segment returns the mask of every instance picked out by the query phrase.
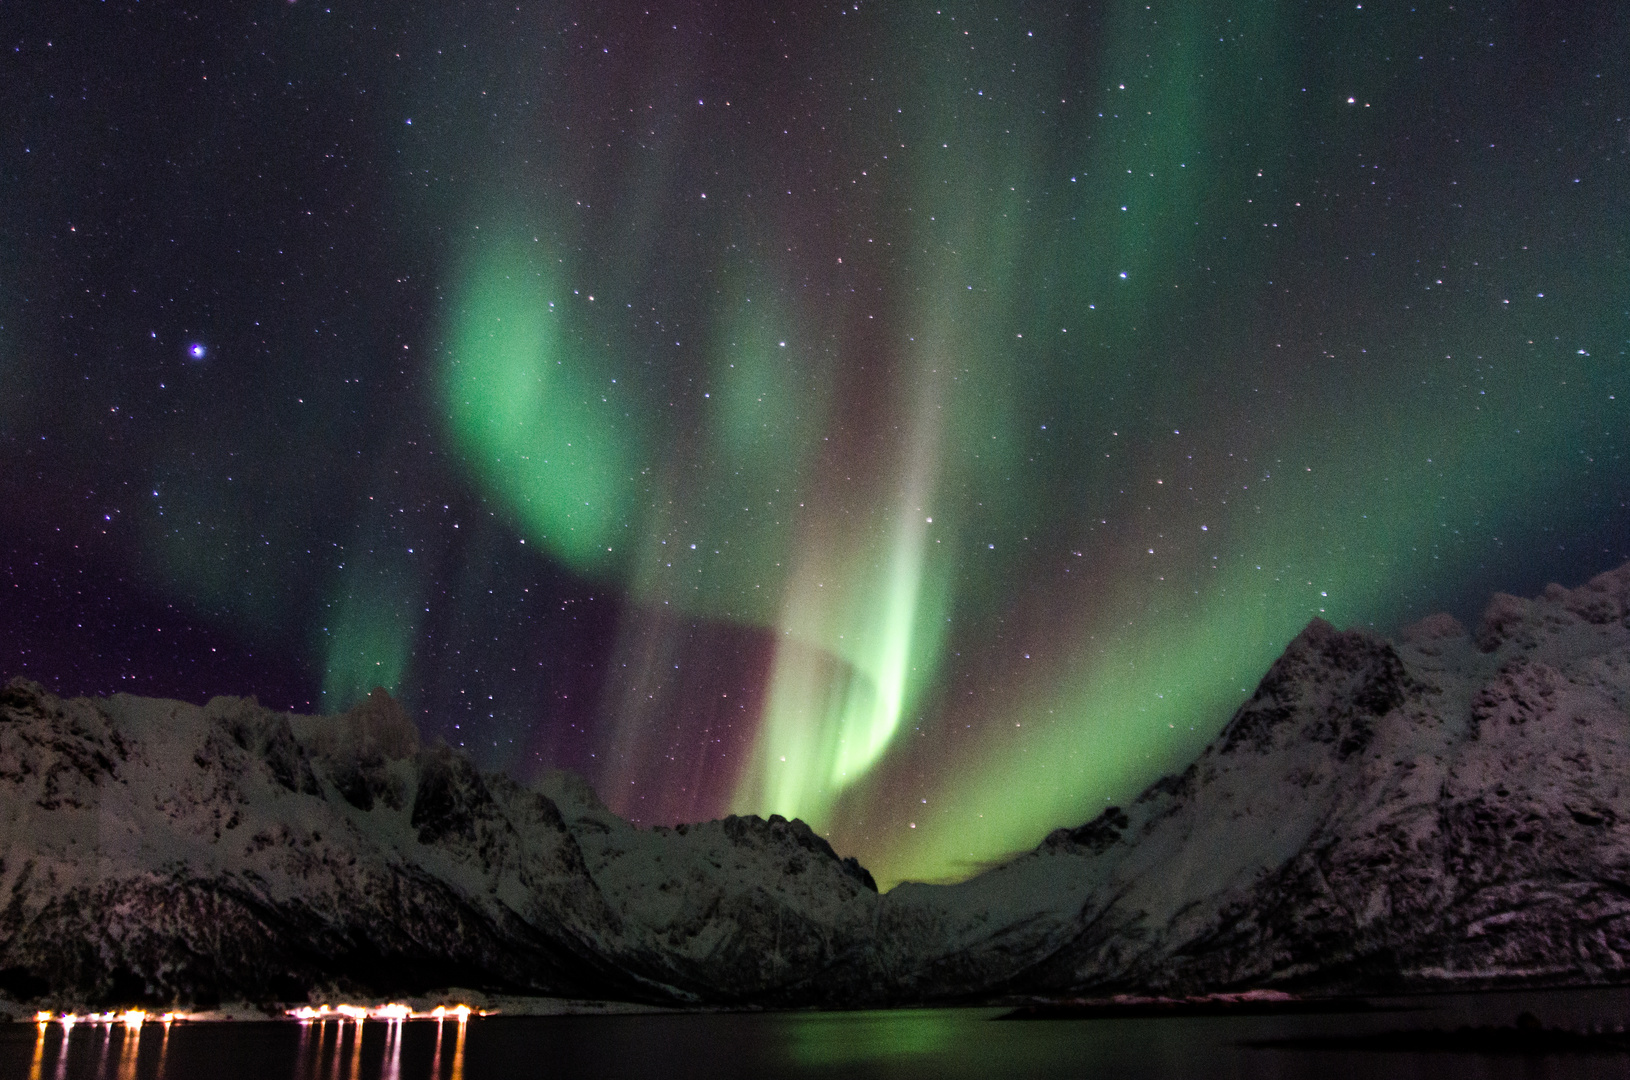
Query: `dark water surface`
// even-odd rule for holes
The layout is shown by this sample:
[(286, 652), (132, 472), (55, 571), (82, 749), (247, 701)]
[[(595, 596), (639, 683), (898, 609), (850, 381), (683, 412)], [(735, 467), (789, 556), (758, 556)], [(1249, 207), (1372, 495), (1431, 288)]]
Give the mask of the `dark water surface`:
[[(1350, 1078), (1630, 1078), (1630, 1055), (1622, 1052), (1466, 1052), (1464, 1037), (1450, 1050), (1351, 1048), (1356, 1035), (1512, 1024), (1526, 1010), (1548, 1028), (1612, 1031), (1630, 1025), (1630, 989), (1375, 1000), (1371, 1011), (1314, 1015), (1161, 1017), (999, 1021), (1000, 1009), (907, 1010), (888, 1012), (526, 1017), (475, 1017), (465, 1025), (427, 1021), (201, 1023), (165, 1025), (150, 1021), (138, 1029), (78, 1024), (66, 1035), (59, 1024), (0, 1026), (0, 1077), (33, 1080), (203, 1080), (502, 1080), (513, 1077), (658, 1078), (856, 1078), (1111, 1077), (1121, 1080), (1171, 1080), (1194, 1077), (1335, 1080)], [(1294, 1048), (1264, 1048), (1250, 1043), (1300, 1039)], [(1341, 1047), (1321, 1048), (1316, 1042), (1327, 1037), (1347, 1040)]]

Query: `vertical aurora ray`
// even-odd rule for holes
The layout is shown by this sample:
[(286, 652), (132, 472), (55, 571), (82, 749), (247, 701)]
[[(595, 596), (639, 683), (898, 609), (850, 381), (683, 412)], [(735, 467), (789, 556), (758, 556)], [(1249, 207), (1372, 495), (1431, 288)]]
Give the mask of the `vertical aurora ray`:
[(415, 546), (421, 542), (404, 535), (400, 514), (376, 497), (362, 499), (360, 542), (335, 546), (325, 576), (326, 594), (312, 638), (312, 651), (322, 658), (321, 710), (338, 714), (362, 700), (377, 686), (399, 697), (413, 695), (414, 660), (426, 611), (426, 584), (421, 578)]
[(916, 297), (898, 331), (906, 372), (895, 412), (906, 415), (902, 447), (885, 456), (870, 526), (860, 536), (829, 524), (806, 535), (783, 617), (760, 745), (758, 771), (739, 792), (736, 806), (805, 817), (819, 827), (832, 827), (834, 805), (846, 790), (865, 782), (944, 667), (947, 626), (960, 600), (978, 618), (993, 611), (992, 582), (962, 577), (963, 593), (957, 591), (959, 537), (1010, 529), (1033, 514), (1032, 491), (1014, 483), (1019, 448), (1009, 435), (1024, 407), (1010, 367), (1018, 362), (1011, 316), (1021, 306), (1023, 234), (1000, 222), (1025, 204), (1015, 192), (1035, 187), (1024, 130), (1011, 140), (1020, 153), (996, 157), (963, 118), (925, 105), (937, 95), (968, 97), (969, 65), (954, 63), (918, 73), (925, 99), (905, 130), (913, 145), (906, 174), (914, 177), (911, 226), (901, 232)]
[(947, 576), (943, 560), (932, 556), (929, 540), (939, 444), (939, 412), (933, 393), (923, 392), (905, 442), (897, 494), (870, 517), (870, 528), (842, 530), (832, 522), (850, 517), (836, 514), (809, 527), (791, 575), (770, 674), (755, 771), (744, 778), (735, 803), (743, 811), (782, 813), (825, 825), (832, 802), (849, 786), (861, 781), (886, 751), (908, 709), (935, 674), (939, 662)]
[(326, 660), (322, 690), (324, 711), (332, 713), (342, 712), (363, 699), (377, 686), (397, 695), (409, 670), (418, 623), (414, 615), (414, 598), (401, 574), (377, 568), (358, 571), (330, 604), (328, 622), (320, 628), (321, 648)]

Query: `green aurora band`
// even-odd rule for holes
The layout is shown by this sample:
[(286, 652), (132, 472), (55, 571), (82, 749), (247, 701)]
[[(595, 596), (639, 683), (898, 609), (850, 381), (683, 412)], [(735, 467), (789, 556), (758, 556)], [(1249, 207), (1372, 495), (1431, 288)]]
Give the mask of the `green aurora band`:
[[(568, 220), (559, 196), (496, 183), (473, 209), (446, 310), (441, 410), (470, 471), (528, 537), (562, 563), (655, 609), (765, 629), (775, 641), (755, 747), (731, 802), (737, 811), (800, 816), (894, 880), (957, 878), (1103, 808), (1192, 757), (1309, 618), (1395, 627), (1408, 592), (1446, 587), (1488, 557), (1469, 535), (1532, 536), (1534, 509), (1576, 480), (1592, 433), (1610, 428), (1618, 374), (1585, 350), (1625, 302), (1623, 280), (1575, 279), (1550, 309), (1479, 284), (1496, 258), (1529, 259), (1521, 276), (1552, 281), (1565, 272), (1492, 224), (1523, 184), (1453, 171), (1485, 212), (1442, 235), (1440, 256), (1466, 286), (1400, 303), (1384, 272), (1358, 265), (1387, 242), (1339, 235), (1342, 206), (1317, 157), (1373, 153), (1401, 118), (1335, 102), (1338, 89), (1382, 100), (1385, 88), (1355, 60), (1315, 72), (1287, 31), (1284, 5), (1118, 4), (1091, 39), (1057, 32), (1046, 46), (979, 15), (980, 52), (947, 15), (876, 16), (868, 32), (908, 63), (862, 93), (832, 90), (866, 147), (830, 176), (862, 192), (845, 239), (804, 246), (844, 254), (815, 271), (788, 220), (758, 213), (723, 183), (706, 207), (717, 250), (698, 326), (660, 355), (639, 298), (662, 254), (636, 245), (590, 268), (575, 254), (607, 236)], [(358, 628), (332, 667), (350, 695), (365, 689), (353, 667), (399, 655)], [(1285, 295), (1296, 276), (1346, 297), (1338, 308)], [(1358, 22), (1326, 31), (1331, 54), (1373, 33)], [(1323, 233), (1330, 265), (1299, 265)], [(604, 291), (571, 286), (598, 273)]]

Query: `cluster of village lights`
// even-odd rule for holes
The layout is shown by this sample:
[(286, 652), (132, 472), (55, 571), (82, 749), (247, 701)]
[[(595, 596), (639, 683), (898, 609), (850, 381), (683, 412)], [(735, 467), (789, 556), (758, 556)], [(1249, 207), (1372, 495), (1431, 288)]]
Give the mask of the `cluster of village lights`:
[(107, 1025), (123, 1024), (126, 1028), (139, 1029), (145, 1022), (152, 1021), (168, 1024), (178, 1020), (192, 1019), (190, 1014), (172, 1011), (156, 1014), (140, 1009), (130, 1009), (95, 1013), (55, 1013), (47, 1010), (35, 1013), (34, 1021), (42, 1027), (53, 1022), (60, 1024), (66, 1029), (78, 1024)]
[[(415, 1011), (405, 1004), (390, 1003), (371, 1007), (344, 1004), (332, 1006), (326, 1004), (316, 1007), (307, 1006), (286, 1010), (287, 1017), (302, 1021), (351, 1020), (359, 1023), (365, 1020), (379, 1020), (396, 1022), (427, 1019), (439, 1021), (454, 1020), (463, 1025), (473, 1015), (484, 1016), (490, 1014), (491, 1010), (476, 1010), (467, 1005), (438, 1006), (427, 1011)], [(95, 1013), (58, 1013), (39, 1010), (33, 1020), (42, 1027), (54, 1022), (67, 1029), (77, 1024), (108, 1025), (121, 1024), (130, 1029), (138, 1029), (147, 1021), (167, 1024), (198, 1018), (196, 1014), (171, 1011), (158, 1014), (139, 1009), (130, 1009)]]
[(413, 1019), (429, 1019), (437, 1021), (454, 1020), (462, 1024), (472, 1015), (489, 1016), (490, 1010), (476, 1010), (467, 1005), (437, 1006), (431, 1010), (419, 1012), (404, 1004), (391, 1003), (370, 1007), (366, 1007), (344, 1004), (332, 1007), (326, 1004), (315, 1007), (307, 1006), (286, 1010), (286, 1015), (303, 1022), (333, 1019), (361, 1022), (368, 1019), (398, 1022)]

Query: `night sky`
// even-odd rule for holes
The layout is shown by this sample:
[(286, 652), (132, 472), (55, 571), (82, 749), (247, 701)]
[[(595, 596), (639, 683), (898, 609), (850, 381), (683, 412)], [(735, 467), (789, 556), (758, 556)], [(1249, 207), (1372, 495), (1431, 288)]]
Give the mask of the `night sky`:
[(458, 3), (64, 1), (0, 5), (0, 676), (24, 673), (61, 693), (252, 694), (271, 707), (337, 713), (382, 684), (435, 736), (523, 778), (556, 765), (582, 771), (616, 811), (647, 825), (749, 812), (803, 817), (887, 882), (962, 877), (1186, 764), (1310, 617), (1390, 631), (1440, 609), (1472, 622), (1489, 593), (1577, 583), (1630, 557), (1630, 5), (1602, 3), (1304, 3), (1234, 0), (1083, 3)]

